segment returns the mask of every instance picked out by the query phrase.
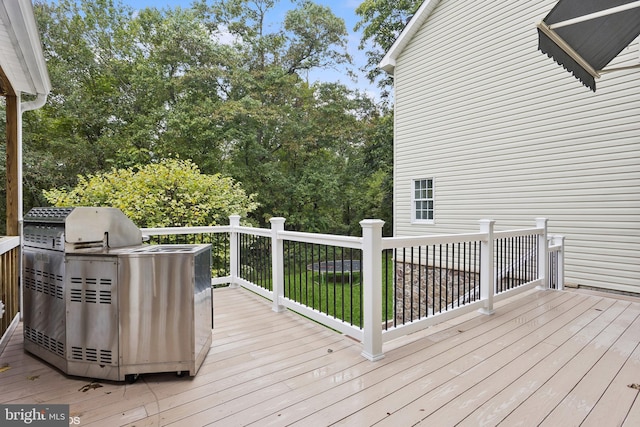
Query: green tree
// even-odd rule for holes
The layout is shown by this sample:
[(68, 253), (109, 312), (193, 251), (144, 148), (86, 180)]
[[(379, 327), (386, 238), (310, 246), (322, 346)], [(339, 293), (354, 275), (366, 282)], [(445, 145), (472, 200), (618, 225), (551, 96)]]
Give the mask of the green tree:
[(257, 207), (254, 195), (247, 195), (238, 183), (231, 178), (218, 175), (206, 175), (201, 173), (197, 166), (190, 161), (169, 159), (156, 164), (150, 164), (124, 169), (114, 169), (110, 172), (93, 175), (79, 176), (77, 186), (69, 191), (54, 189), (43, 192), (46, 199), (55, 206), (108, 206), (118, 208), (140, 227), (203, 226), (226, 224), (230, 215), (240, 215), (244, 217)]
[(355, 25), (355, 30), (362, 30), (362, 35), (360, 43), (360, 49), (368, 49), (366, 53), (368, 61), (364, 69), (372, 83), (380, 78), (378, 86), (385, 90), (384, 95), (388, 95), (387, 90), (393, 85), (390, 77), (381, 77), (382, 73), (378, 65), (386, 53), (391, 47), (409, 20), (415, 13), (423, 2), (423, 0), (364, 0), (355, 11), (362, 19)]
[(155, 164), (166, 158), (190, 159), (206, 175), (222, 173), (240, 183), (260, 206), (247, 212), (255, 223), (265, 226), (270, 216), (286, 216), (289, 228), (311, 231), (359, 233), (358, 221), (378, 213), (375, 208), (391, 168), (368, 160), (373, 151), (382, 125), (391, 123), (369, 97), (336, 83), (309, 83), (305, 77), (310, 69), (349, 64), (345, 23), (327, 8), (305, 0), (296, 2), (278, 29), (266, 25), (277, 0), (198, 0), (189, 8), (150, 8), (135, 12), (117, 0), (58, 0), (49, 2), (37, 1), (35, 8), (54, 89), (45, 108), (25, 115), (25, 209), (46, 202), (40, 189), (75, 187), (79, 177), (99, 176), (113, 170), (138, 170), (140, 165)]
[(187, 159), (205, 151), (211, 157), (219, 156), (219, 137), (214, 129), (205, 125), (212, 105), (220, 101), (220, 83), (229, 64), (230, 48), (218, 43), (205, 16), (196, 9), (171, 9), (161, 10), (150, 8), (137, 12), (115, 0), (60, 0), (53, 4), (39, 3), (36, 11), (53, 88), (49, 101), (44, 110), (50, 133), (48, 140), (67, 176), (148, 162), (177, 152)]
[(384, 236), (393, 236), (393, 111), (384, 111), (380, 116), (374, 119), (366, 129), (365, 144), (361, 151), (361, 155), (358, 159), (358, 163), (354, 168), (356, 172), (354, 179), (361, 183), (360, 191), (362, 195), (353, 198), (354, 204), (352, 208), (357, 218), (376, 218), (385, 220), (383, 231)]
[(236, 39), (244, 42), (238, 47), (243, 62), (229, 71), (229, 95), (212, 116), (217, 128), (224, 130), (226, 159), (224, 171), (242, 182), (249, 190), (259, 195), (260, 207), (255, 213), (256, 221), (265, 226), (270, 216), (285, 216), (289, 228), (308, 231), (343, 232), (350, 229), (343, 212), (348, 206), (346, 186), (352, 185), (350, 164), (363, 144), (363, 130), (368, 120), (377, 114), (377, 108), (370, 99), (339, 84), (321, 83), (310, 85), (303, 77), (309, 69), (330, 67), (349, 63), (351, 59), (346, 51), (347, 34), (343, 19), (338, 18), (327, 8), (308, 1), (299, 2), (294, 10), (287, 12), (282, 29), (269, 34), (264, 27), (266, 13), (275, 5), (272, 1), (234, 1), (208, 9), (220, 16)]
[[(55, 4), (38, 3), (35, 9), (48, 68), (52, 83), (52, 90), (47, 103), (40, 115), (49, 137), (39, 140), (56, 157), (64, 175), (74, 177), (77, 173), (108, 168), (113, 165), (114, 155), (118, 150), (119, 135), (123, 123), (116, 109), (125, 93), (121, 89), (121, 78), (130, 73), (129, 64), (130, 53), (134, 47), (134, 42), (126, 37), (131, 21), (132, 11), (109, 0), (94, 0), (81, 3), (69, 0), (61, 0)], [(41, 152), (46, 148), (39, 145), (28, 146)], [(34, 144), (29, 135), (25, 135), (27, 143)]]
[(308, 0), (303, 0), (299, 7), (288, 12), (285, 17), (284, 26), (287, 41), (283, 58), (283, 62), (289, 74), (320, 67), (321, 68), (331, 67), (338, 64), (351, 63), (351, 58), (347, 51), (347, 33), (344, 20), (335, 16), (328, 7), (316, 4)]

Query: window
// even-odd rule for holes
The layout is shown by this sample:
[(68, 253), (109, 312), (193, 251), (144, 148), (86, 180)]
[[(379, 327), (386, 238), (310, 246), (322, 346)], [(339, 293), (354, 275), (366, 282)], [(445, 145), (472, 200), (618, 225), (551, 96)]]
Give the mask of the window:
[(413, 219), (416, 221), (434, 222), (434, 193), (433, 178), (429, 178), (427, 179), (419, 179), (413, 181)]

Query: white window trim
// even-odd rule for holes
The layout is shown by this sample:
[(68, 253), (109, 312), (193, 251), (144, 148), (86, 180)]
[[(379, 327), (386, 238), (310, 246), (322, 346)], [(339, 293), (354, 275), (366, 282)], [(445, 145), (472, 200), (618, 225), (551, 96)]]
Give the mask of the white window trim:
[[(425, 177), (419, 178), (411, 179), (410, 187), (411, 195), (411, 224), (427, 225), (431, 225), (435, 224), (435, 208), (436, 204), (435, 199), (435, 195), (436, 181), (434, 177)], [(433, 219), (416, 219), (416, 208), (415, 204), (416, 200), (415, 195), (415, 182), (423, 180), (431, 180), (432, 186), (432, 199), (434, 208), (433, 209)]]

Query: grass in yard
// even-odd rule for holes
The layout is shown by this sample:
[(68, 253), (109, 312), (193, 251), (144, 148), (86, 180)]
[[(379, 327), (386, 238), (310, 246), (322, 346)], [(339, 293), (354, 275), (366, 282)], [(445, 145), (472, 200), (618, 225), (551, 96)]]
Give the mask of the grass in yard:
[[(321, 275), (317, 272), (295, 273), (285, 272), (284, 284), (285, 288), (285, 297), (355, 326), (362, 327), (362, 296), (361, 273), (353, 273), (350, 278), (347, 274), (342, 275), (329, 273)], [(387, 266), (383, 265), (382, 290), (383, 305), (382, 309), (383, 321), (392, 320), (394, 311), (393, 269), (391, 265)], [(249, 276), (256, 278), (261, 278), (259, 286), (265, 289), (272, 290), (272, 282), (268, 271), (259, 272), (254, 269)]]

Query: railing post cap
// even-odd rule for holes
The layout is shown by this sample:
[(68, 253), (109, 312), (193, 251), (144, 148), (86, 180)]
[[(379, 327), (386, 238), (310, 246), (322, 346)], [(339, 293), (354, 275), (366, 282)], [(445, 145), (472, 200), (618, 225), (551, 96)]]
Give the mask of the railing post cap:
[(496, 221), (491, 219), (482, 219), (478, 221), (479, 223), (481, 232), (485, 232), (492, 233), (495, 225)]
[(548, 219), (543, 217), (538, 217), (540, 218), (535, 218), (536, 224), (539, 227), (546, 227), (547, 223), (548, 223)]
[(270, 223), (274, 224), (275, 223), (284, 223), (286, 220), (286, 218), (282, 217), (273, 217), (271, 218), (270, 219)]
[(381, 228), (385, 225), (385, 221), (378, 219), (365, 219), (359, 222), (362, 228), (375, 228), (377, 227)]

